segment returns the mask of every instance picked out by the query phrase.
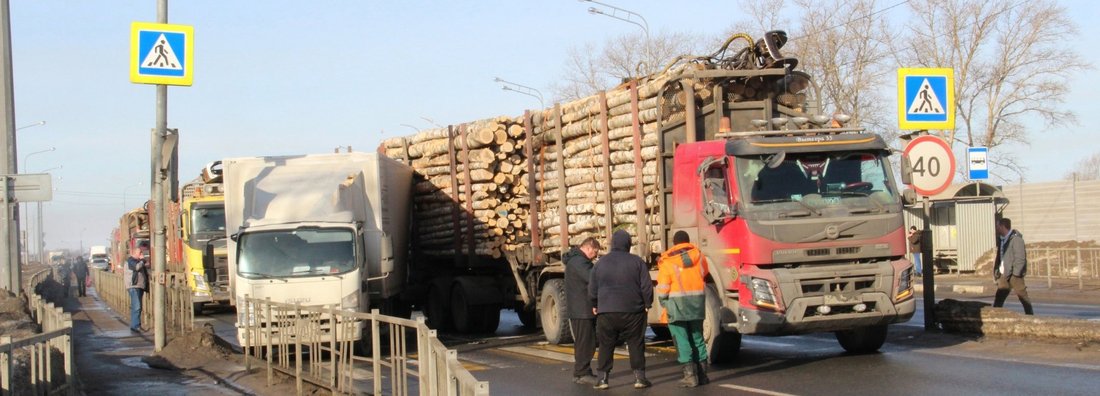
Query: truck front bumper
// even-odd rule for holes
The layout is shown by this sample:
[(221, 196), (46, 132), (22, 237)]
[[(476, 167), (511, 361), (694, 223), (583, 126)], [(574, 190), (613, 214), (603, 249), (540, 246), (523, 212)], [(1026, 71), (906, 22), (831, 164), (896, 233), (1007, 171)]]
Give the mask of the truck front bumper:
[[(915, 298), (910, 298), (895, 304), (886, 293), (873, 292), (862, 294), (842, 302), (828, 301), (826, 296), (819, 296), (798, 298), (790, 302), (785, 312), (779, 312), (760, 310), (741, 309), (736, 328), (743, 334), (757, 334), (780, 335), (835, 331), (867, 326), (884, 325), (908, 321), (915, 314)], [(857, 313), (853, 308), (858, 304), (864, 304), (868, 310)], [(819, 313), (818, 307), (828, 305), (831, 312), (826, 314)]]

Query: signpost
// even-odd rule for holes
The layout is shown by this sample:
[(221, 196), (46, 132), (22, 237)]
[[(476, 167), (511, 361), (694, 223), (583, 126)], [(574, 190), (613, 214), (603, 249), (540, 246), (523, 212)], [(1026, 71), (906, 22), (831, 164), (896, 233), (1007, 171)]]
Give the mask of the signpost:
[(971, 180), (985, 180), (989, 178), (987, 156), (988, 152), (988, 148), (984, 147), (970, 147), (968, 150), (968, 178)]

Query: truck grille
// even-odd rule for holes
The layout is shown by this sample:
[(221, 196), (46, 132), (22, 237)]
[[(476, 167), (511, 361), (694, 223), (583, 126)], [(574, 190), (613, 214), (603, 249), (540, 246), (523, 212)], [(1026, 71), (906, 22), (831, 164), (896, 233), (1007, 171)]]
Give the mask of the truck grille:
[(867, 276), (837, 277), (832, 278), (812, 279), (804, 279), (799, 281), (801, 291), (803, 296), (819, 296), (831, 292), (852, 293), (875, 290), (875, 276), (869, 275)]

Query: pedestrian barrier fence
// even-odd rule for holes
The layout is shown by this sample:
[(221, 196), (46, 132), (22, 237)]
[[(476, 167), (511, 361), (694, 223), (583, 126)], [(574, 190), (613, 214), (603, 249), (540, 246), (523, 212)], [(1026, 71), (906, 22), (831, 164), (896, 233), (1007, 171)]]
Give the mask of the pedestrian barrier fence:
[[(165, 324), (167, 335), (165, 340), (171, 340), (174, 336), (193, 329), (193, 322), (194, 316), (191, 291), (183, 274), (169, 273), (165, 280)], [(92, 271), (97, 295), (103, 301), (125, 321), (129, 322), (130, 302), (129, 292), (125, 286), (123, 274), (106, 271)], [(149, 330), (153, 324), (154, 316), (151, 293), (147, 292), (143, 294), (141, 325), (144, 329)]]
[(1031, 248), (1027, 249), (1028, 275), (1032, 277), (1045, 277), (1050, 288), (1054, 279), (1077, 279), (1079, 289), (1084, 289), (1084, 280), (1093, 280), (1100, 279), (1100, 248)]
[[(28, 299), (28, 308), (33, 319), (40, 325), (42, 333), (18, 339), (8, 336), (0, 336), (0, 395), (6, 396), (16, 394), (52, 395), (59, 394), (76, 395), (75, 364), (73, 349), (73, 331), (71, 315), (35, 293), (36, 286), (50, 278), (51, 270), (46, 269), (31, 276), (24, 292)], [(23, 383), (16, 377), (17, 367), (24, 364), (17, 356), (27, 354), (26, 366), (29, 389), (17, 391), (17, 383)]]
[(489, 383), (478, 380), (458, 362), (456, 351), (447, 349), (438, 339), (435, 331), (427, 327), (423, 318), (413, 320), (382, 315), (376, 310), (366, 313), (341, 310), (327, 306), (306, 306), (273, 302), (268, 299), (256, 299), (245, 296), (244, 301), (238, 301), (238, 329), (242, 334), (246, 368), (251, 371), (253, 363), (264, 365), (270, 385), (274, 370), (295, 378), (298, 395), (303, 394), (303, 381), (336, 393), (353, 394), (359, 389), (370, 389), (373, 394), (410, 395), (410, 380), (414, 378), (418, 381), (414, 388), (419, 395), (489, 395)]

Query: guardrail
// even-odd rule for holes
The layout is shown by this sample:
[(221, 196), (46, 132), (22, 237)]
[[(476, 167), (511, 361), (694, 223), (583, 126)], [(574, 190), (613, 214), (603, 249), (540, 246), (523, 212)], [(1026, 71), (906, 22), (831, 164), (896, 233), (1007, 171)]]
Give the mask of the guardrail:
[[(25, 394), (76, 394), (75, 377), (75, 361), (73, 351), (72, 323), (71, 314), (65, 313), (61, 307), (56, 307), (34, 292), (37, 285), (50, 278), (52, 270), (43, 270), (31, 276), (24, 292), (28, 299), (28, 309), (32, 317), (41, 327), (42, 333), (18, 339), (8, 336), (0, 336), (0, 395)], [(26, 373), (30, 388), (25, 391), (16, 392), (15, 388), (16, 366), (20, 366), (16, 355), (27, 354)], [(54, 378), (57, 371), (61, 371), (65, 374), (60, 378)], [(60, 357), (60, 368), (54, 361)]]
[(1027, 251), (1028, 269), (1028, 277), (1043, 277), (1047, 279), (1048, 287), (1052, 287), (1053, 279), (1077, 279), (1079, 289), (1083, 289), (1085, 280), (1100, 279), (1100, 248), (1031, 248)]
[[(298, 395), (303, 394), (303, 381), (337, 393), (352, 394), (359, 388), (371, 389), (374, 394), (408, 395), (410, 379), (417, 378), (418, 395), (489, 395), (489, 382), (479, 381), (459, 363), (456, 351), (447, 349), (437, 338), (435, 330), (428, 328), (423, 319), (412, 320), (381, 315), (377, 310), (367, 313), (351, 312), (323, 306), (305, 306), (272, 302), (268, 299), (256, 299), (245, 296), (244, 301), (238, 301), (238, 324), (245, 323), (244, 328), (238, 328), (242, 335), (246, 369), (251, 370), (254, 361), (265, 364), (269, 385), (275, 370), (295, 378)], [(369, 350), (369, 353), (357, 354), (355, 349)], [(355, 340), (360, 331), (363, 338)], [(322, 355), (329, 355), (327, 360), (322, 359)]]
[[(165, 340), (170, 340), (173, 336), (192, 329), (194, 316), (191, 291), (183, 274), (169, 273), (166, 278), (165, 297), (165, 326), (168, 334)], [(129, 323), (130, 301), (129, 293), (125, 286), (122, 274), (106, 271), (93, 271), (93, 279), (97, 295), (125, 321)], [(148, 330), (153, 323), (154, 317), (151, 293), (143, 293), (142, 312), (141, 322), (143, 329)]]

